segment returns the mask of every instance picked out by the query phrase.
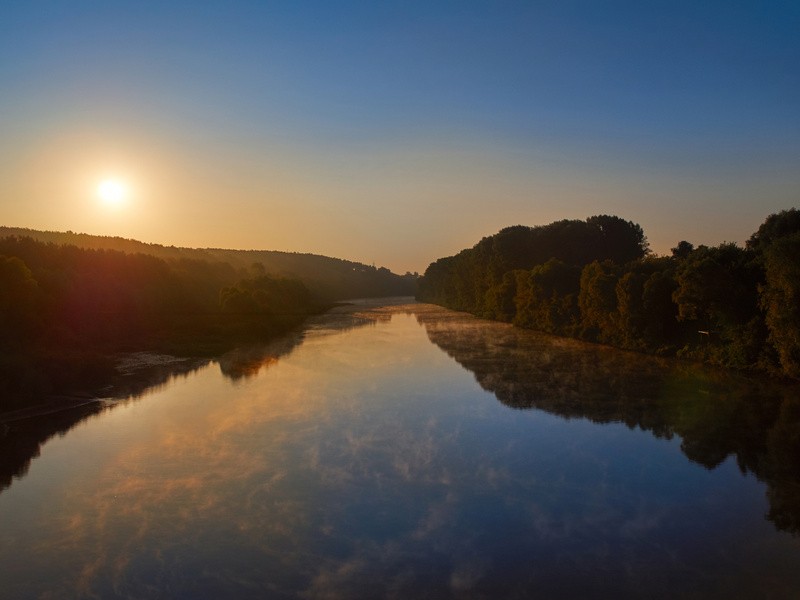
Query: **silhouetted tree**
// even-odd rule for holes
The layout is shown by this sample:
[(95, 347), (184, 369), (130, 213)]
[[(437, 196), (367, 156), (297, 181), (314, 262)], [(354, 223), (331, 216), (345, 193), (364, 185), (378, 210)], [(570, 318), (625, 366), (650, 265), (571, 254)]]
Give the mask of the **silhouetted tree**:
[(23, 341), (24, 337), (29, 335), (38, 317), (40, 288), (31, 271), (23, 261), (16, 257), (0, 256), (0, 344), (6, 345), (16, 342)]
[(517, 316), (514, 322), (518, 325), (558, 334), (572, 334), (579, 320), (578, 295), (580, 288), (580, 268), (568, 265), (558, 259), (551, 259), (542, 265), (537, 266), (527, 273), (527, 277), (518, 277)]
[(677, 325), (678, 309), (672, 298), (677, 286), (672, 268), (664, 267), (653, 272), (644, 283), (642, 302), (642, 307), (644, 318), (644, 323), (641, 335), (643, 342), (643, 347), (651, 351), (668, 352), (675, 343), (680, 332)]
[(684, 259), (688, 257), (694, 249), (694, 245), (686, 241), (680, 241), (677, 246), (671, 249), (672, 257), (679, 259)]
[(793, 208), (792, 209), (780, 211), (779, 213), (771, 214), (753, 235), (749, 239), (746, 244), (747, 248), (759, 253), (764, 250), (776, 240), (800, 232), (800, 210)]
[(764, 250), (764, 261), (766, 272), (766, 281), (761, 291), (761, 305), (766, 314), (766, 322), (769, 329), (769, 339), (777, 352), (783, 373), (792, 377), (800, 378), (800, 232), (795, 234), (776, 239)]
[(601, 235), (602, 259), (610, 260), (618, 264), (623, 264), (641, 258), (646, 255), (649, 249), (649, 245), (642, 229), (639, 225), (615, 216), (599, 215), (588, 218), (587, 223), (598, 230)]
[(757, 290), (761, 277), (761, 271), (753, 259), (753, 253), (730, 243), (711, 248), (700, 246), (676, 268), (677, 287), (672, 298), (678, 306), (678, 320), (692, 323), (698, 329), (698, 340), (694, 347), (701, 358), (728, 366), (745, 367), (754, 366), (758, 360), (764, 341), (763, 321), (758, 307)]
[(517, 294), (517, 273), (524, 273), (524, 271), (518, 270), (505, 272), (500, 282), (496, 285), (490, 287), (486, 293), (486, 299), (484, 309), (485, 316), (499, 321), (510, 322), (515, 318), (516, 312), (515, 298)]
[(800, 254), (795, 236), (800, 235), (800, 211), (793, 209), (769, 216), (743, 249), (729, 243), (711, 248), (680, 241), (667, 258), (650, 256), (647, 241), (640, 226), (615, 216), (599, 215), (583, 220), (564, 220), (538, 227), (512, 226), (480, 241), (474, 247), (432, 263), (418, 283), (418, 298), (482, 316), (562, 335), (570, 335), (641, 351), (684, 356), (726, 366), (772, 370), (798, 377), (797, 345), (800, 338), (800, 326), (796, 312)]
[(296, 280), (266, 276), (240, 280), (233, 286), (223, 288), (219, 295), (220, 307), (224, 312), (233, 313), (256, 314), (296, 314), (309, 312), (313, 304), (311, 295), (303, 284)]
[(613, 263), (606, 261), (602, 263), (596, 261), (584, 267), (581, 274), (579, 300), (584, 338), (605, 343), (613, 343), (618, 340), (619, 317), (618, 317), (616, 288), (618, 279), (617, 271)]

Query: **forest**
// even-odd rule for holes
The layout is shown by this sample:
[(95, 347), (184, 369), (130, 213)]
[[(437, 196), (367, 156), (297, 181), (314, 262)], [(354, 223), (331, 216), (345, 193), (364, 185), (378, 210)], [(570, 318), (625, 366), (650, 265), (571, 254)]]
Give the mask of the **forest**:
[(247, 270), (254, 264), (261, 264), (269, 275), (300, 280), (315, 295), (328, 301), (349, 298), (399, 296), (414, 295), (417, 274), (398, 275), (385, 268), (316, 254), (262, 250), (238, 250), (211, 248), (188, 248), (145, 243), (141, 241), (118, 237), (89, 235), (84, 233), (43, 231), (29, 229), (0, 226), (0, 238), (13, 237), (27, 237), (43, 242), (96, 250), (114, 250), (130, 254), (143, 254), (159, 258), (171, 264), (189, 261), (198, 261), (218, 266), (225, 263), (235, 271)]
[(103, 241), (110, 246), (120, 239), (85, 236), (84, 241), (99, 246), (91, 248), (62, 243), (77, 234), (49, 234), (50, 241), (38, 240), (6, 229), (0, 233), (0, 412), (17, 408), (49, 394), (68, 394), (107, 382), (114, 372), (113, 354), (148, 349), (188, 356), (212, 356), (241, 343), (260, 341), (285, 332), (338, 299), (359, 296), (411, 295), (415, 277), (401, 277), (386, 270), (320, 256), (277, 253), (283, 265), (257, 260), (271, 253), (232, 251), (196, 251), (155, 247), (124, 239), (120, 249), (102, 248)]
[(522, 327), (656, 355), (682, 357), (725, 367), (761, 372), (800, 380), (800, 211), (794, 208), (770, 215), (741, 247), (731, 242), (712, 247), (679, 241), (667, 257), (652, 254), (641, 226), (616, 216), (600, 215), (583, 220), (564, 220), (537, 227), (510, 226), (455, 255), (432, 262), (418, 282), (417, 299)]

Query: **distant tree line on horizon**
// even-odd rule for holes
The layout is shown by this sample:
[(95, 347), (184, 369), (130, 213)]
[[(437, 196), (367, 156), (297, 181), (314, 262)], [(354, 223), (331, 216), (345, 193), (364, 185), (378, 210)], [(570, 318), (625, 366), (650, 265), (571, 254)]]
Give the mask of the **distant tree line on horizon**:
[(712, 247), (680, 241), (669, 256), (653, 256), (641, 226), (616, 216), (600, 215), (583, 220), (563, 220), (539, 227), (513, 226), (483, 239), (473, 247), (432, 263), (418, 282), (417, 299), (523, 327), (652, 354), (683, 357), (731, 368), (760, 371), (800, 379), (800, 211), (794, 208), (769, 216), (743, 247), (728, 242)]
[(214, 265), (226, 264), (237, 272), (246, 271), (254, 264), (262, 265), (265, 272), (272, 276), (299, 280), (316, 296), (327, 301), (332, 301), (350, 298), (414, 295), (417, 274), (407, 273), (399, 276), (386, 268), (316, 254), (267, 250), (239, 250), (212, 248), (187, 248), (146, 243), (136, 240), (118, 237), (89, 235), (84, 233), (43, 231), (0, 226), (0, 239), (10, 237), (29, 238), (42, 242), (95, 250), (114, 250), (130, 254), (143, 254), (161, 259), (170, 264), (178, 264), (185, 261), (199, 261)]

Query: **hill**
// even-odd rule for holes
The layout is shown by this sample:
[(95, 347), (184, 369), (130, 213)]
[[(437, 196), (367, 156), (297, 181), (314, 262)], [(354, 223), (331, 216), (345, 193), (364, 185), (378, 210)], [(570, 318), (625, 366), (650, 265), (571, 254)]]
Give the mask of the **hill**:
[(131, 254), (144, 254), (159, 258), (169, 263), (178, 263), (188, 261), (203, 261), (213, 265), (217, 263), (227, 263), (238, 273), (255, 269), (271, 276), (298, 279), (318, 298), (329, 301), (360, 297), (398, 296), (414, 294), (416, 278), (412, 273), (400, 276), (383, 267), (378, 268), (356, 262), (308, 253), (298, 253), (264, 250), (239, 250), (212, 248), (187, 248), (146, 243), (127, 238), (90, 235), (85, 233), (41, 231), (31, 229), (0, 226), (0, 239), (11, 237), (28, 237), (38, 241), (60, 245), (69, 245), (85, 249), (113, 250)]

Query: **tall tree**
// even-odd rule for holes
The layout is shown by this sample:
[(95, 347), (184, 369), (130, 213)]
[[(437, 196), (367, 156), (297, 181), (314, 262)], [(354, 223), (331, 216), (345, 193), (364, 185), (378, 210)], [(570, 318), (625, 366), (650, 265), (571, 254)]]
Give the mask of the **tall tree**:
[(39, 306), (39, 286), (31, 271), (23, 261), (17, 257), (0, 256), (0, 344), (7, 345), (19, 341), (25, 336), (29, 334), (38, 317)]
[(602, 259), (607, 259), (618, 264), (624, 264), (630, 261), (641, 258), (647, 254), (649, 249), (649, 244), (640, 225), (615, 216), (603, 215), (598, 215), (586, 219), (589, 225), (596, 228), (600, 233), (600, 242), (602, 250)]
[(766, 272), (766, 282), (761, 291), (761, 305), (765, 311), (770, 341), (777, 352), (782, 370), (785, 374), (795, 378), (800, 378), (800, 232), (776, 240), (764, 251), (764, 261)]
[(677, 287), (672, 297), (678, 307), (678, 320), (693, 324), (699, 332), (695, 346), (704, 358), (727, 366), (742, 367), (752, 367), (758, 361), (763, 345), (763, 320), (758, 306), (757, 289), (763, 275), (752, 252), (729, 243), (712, 248), (701, 246), (678, 265), (676, 272)]
[(618, 279), (617, 269), (612, 262), (606, 261), (602, 263), (596, 261), (584, 267), (581, 274), (580, 283), (579, 303), (584, 331), (583, 336), (587, 339), (607, 343), (615, 343), (618, 338), (618, 317), (616, 288)]
[(775, 241), (780, 238), (789, 236), (800, 231), (800, 210), (793, 208), (788, 210), (784, 210), (774, 214), (769, 215), (765, 221), (753, 235), (747, 240), (747, 248), (760, 253), (764, 251)]

